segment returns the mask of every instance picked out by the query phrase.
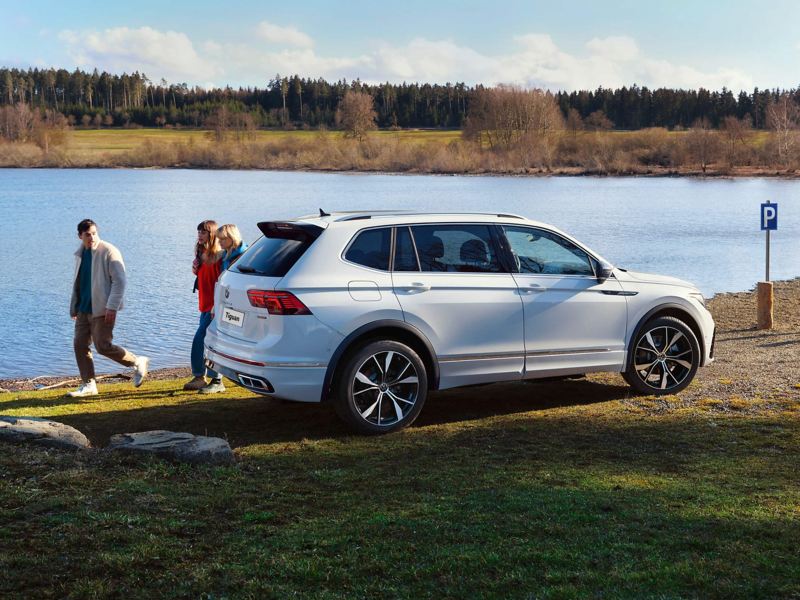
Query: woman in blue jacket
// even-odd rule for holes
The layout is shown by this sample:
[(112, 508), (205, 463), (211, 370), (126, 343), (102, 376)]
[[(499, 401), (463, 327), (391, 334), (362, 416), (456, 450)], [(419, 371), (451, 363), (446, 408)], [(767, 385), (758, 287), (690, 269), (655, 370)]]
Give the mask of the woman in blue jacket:
[(246, 243), (242, 241), (240, 232), (235, 224), (226, 224), (219, 227), (216, 235), (224, 252), (222, 260), (222, 271), (229, 269), (232, 264), (241, 256), (248, 247)]

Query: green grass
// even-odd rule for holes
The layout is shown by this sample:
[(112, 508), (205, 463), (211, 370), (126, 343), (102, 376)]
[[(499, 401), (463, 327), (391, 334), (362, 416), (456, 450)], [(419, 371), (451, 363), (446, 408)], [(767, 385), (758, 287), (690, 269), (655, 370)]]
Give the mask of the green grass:
[[(75, 129), (69, 132), (69, 149), (79, 154), (90, 155), (100, 153), (116, 154), (134, 149), (148, 141), (156, 143), (168, 142), (173, 143), (203, 143), (210, 140), (210, 132), (205, 130), (173, 129), (146, 129)], [(445, 144), (450, 141), (460, 139), (461, 135), (460, 130), (410, 130), (397, 131), (383, 130), (370, 133), (378, 138), (393, 137), (410, 142), (437, 142)], [(260, 130), (255, 132), (255, 140), (260, 142), (294, 139), (301, 140), (312, 139), (320, 133), (314, 130), (298, 130), (294, 131), (274, 130)], [(332, 131), (325, 134), (337, 138), (342, 137), (343, 133), (338, 131)]]
[(711, 401), (692, 405), (666, 400), (654, 412), (652, 399), (631, 399), (618, 377), (605, 376), (574, 382), (494, 385), (433, 394), (416, 425), (398, 434), (375, 438), (351, 437), (327, 407), (256, 398), (238, 388), (213, 398), (180, 391), (181, 382), (149, 382), (137, 390), (126, 384), (101, 386), (102, 396), (77, 402), (56, 391), (0, 394), (0, 414), (48, 417), (79, 427), (99, 447), (114, 433), (163, 428), (226, 437), (238, 455), (233, 467), (197, 467), (97, 453), (85, 455), (7, 445), (0, 448), (0, 597), (94, 597), (405, 598), (796, 598), (800, 592), (800, 490), (796, 473), (800, 457), (800, 416), (796, 402), (730, 411)]

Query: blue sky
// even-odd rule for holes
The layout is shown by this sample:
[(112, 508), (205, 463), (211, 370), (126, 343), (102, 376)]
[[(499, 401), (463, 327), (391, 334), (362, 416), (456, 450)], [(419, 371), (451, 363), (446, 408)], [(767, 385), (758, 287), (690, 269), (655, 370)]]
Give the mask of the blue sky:
[(323, 2), (312, 0), (274, 3), (243, 0), (179, 2), (140, 0), (136, 2), (57, 2), (0, 0), (0, 65), (97, 69), (118, 72), (140, 70), (152, 79), (194, 85), (263, 85), (276, 74), (368, 81), (499, 83), (567, 90), (632, 85), (719, 89), (786, 88), (800, 86), (800, 2), (783, 0), (767, 2), (655, 1), (485, 1)]

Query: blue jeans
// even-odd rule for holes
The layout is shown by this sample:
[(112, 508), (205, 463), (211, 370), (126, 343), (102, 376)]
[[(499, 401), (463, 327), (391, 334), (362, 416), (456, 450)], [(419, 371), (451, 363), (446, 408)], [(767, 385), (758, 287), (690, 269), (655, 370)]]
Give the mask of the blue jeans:
[(191, 366), (193, 375), (197, 377), (205, 374), (211, 378), (217, 378), (218, 374), (214, 371), (210, 369), (206, 369), (204, 365), (204, 340), (207, 329), (212, 321), (212, 312), (200, 312), (199, 325), (193, 340), (191, 354)]

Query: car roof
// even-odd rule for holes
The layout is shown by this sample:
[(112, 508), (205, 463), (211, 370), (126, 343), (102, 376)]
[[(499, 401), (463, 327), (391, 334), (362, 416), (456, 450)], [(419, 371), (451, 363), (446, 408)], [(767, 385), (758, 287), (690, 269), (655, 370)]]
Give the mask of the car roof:
[(289, 221), (310, 223), (325, 228), (334, 225), (338, 226), (348, 224), (363, 226), (365, 221), (370, 221), (376, 225), (393, 225), (409, 223), (441, 223), (465, 221), (493, 223), (504, 222), (536, 225), (553, 229), (557, 229), (549, 225), (533, 221), (519, 215), (506, 213), (458, 212), (449, 212), (445, 213), (402, 210), (380, 210), (340, 211), (325, 213), (320, 209), (320, 214), (301, 216)]
[(320, 209), (320, 214), (303, 216), (280, 222), (285, 223), (303, 223), (326, 229), (334, 229), (345, 235), (352, 235), (358, 230), (372, 227), (414, 224), (459, 223), (500, 223), (510, 225), (518, 224), (541, 228), (558, 234), (570, 240), (600, 261), (607, 262), (601, 255), (557, 227), (546, 223), (531, 220), (519, 215), (503, 213), (453, 212), (442, 213), (399, 210), (377, 210), (325, 212)]

